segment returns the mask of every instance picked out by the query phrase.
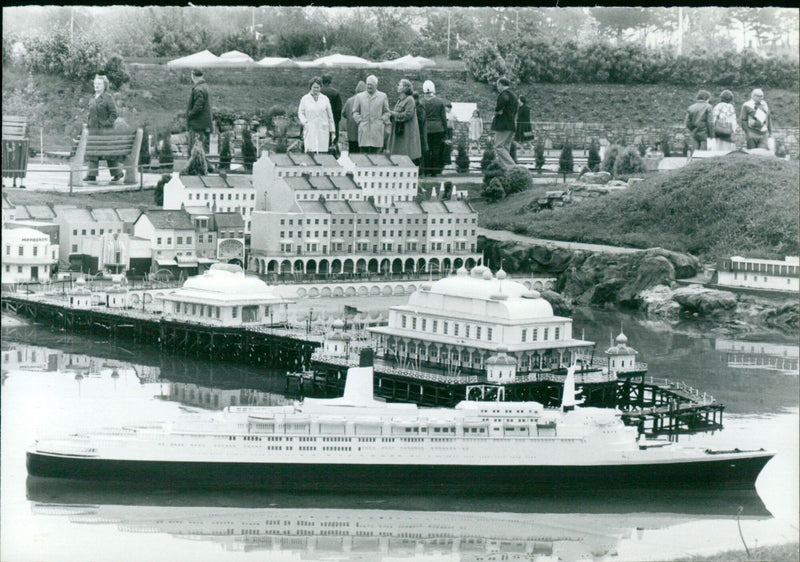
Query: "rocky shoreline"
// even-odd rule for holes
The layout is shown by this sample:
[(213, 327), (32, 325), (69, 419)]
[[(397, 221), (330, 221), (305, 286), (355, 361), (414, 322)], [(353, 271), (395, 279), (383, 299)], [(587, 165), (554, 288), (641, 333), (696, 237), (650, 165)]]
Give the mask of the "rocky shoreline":
[(487, 236), (481, 238), (482, 250), (489, 264), (501, 264), (508, 273), (529, 273), (550, 274), (558, 277), (557, 292), (545, 291), (542, 296), (552, 303), (556, 314), (568, 315), (573, 306), (594, 306), (639, 312), (647, 318), (669, 320), (696, 318), (711, 322), (726, 331), (743, 332), (774, 330), (796, 333), (800, 328), (800, 299), (796, 296), (761, 296), (707, 288), (701, 282), (688, 284), (684, 281), (702, 278), (704, 267), (696, 257), (659, 248), (653, 248), (632, 253), (595, 252), (517, 241), (497, 240)]

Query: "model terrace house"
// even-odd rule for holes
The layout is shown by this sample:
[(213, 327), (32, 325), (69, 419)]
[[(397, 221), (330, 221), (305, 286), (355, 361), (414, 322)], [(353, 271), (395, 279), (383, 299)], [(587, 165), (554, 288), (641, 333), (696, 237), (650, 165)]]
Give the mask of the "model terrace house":
[(354, 181), (361, 187), (364, 200), (373, 197), (376, 205), (380, 208), (389, 207), (393, 203), (402, 201), (406, 202), (414, 200), (418, 190), (418, 169), (407, 155), (365, 154), (342, 155), (340, 162), (347, 171), (352, 173)]
[[(324, 176), (336, 182), (338, 178), (345, 176), (346, 171), (334, 157), (328, 154), (291, 153), (263, 153), (260, 159), (253, 165), (253, 186), (256, 192), (256, 210), (275, 210), (288, 208), (288, 203), (284, 200), (288, 194), (299, 200), (317, 199), (317, 196), (303, 190), (287, 189), (282, 179), (303, 177), (310, 178)], [(328, 199), (344, 199), (339, 193), (331, 193)]]
[(187, 276), (196, 273), (198, 265), (195, 249), (196, 234), (194, 225), (189, 214), (184, 210), (148, 210), (141, 215), (134, 225), (134, 234), (138, 237), (150, 240), (153, 254), (153, 263), (150, 271), (155, 272), (162, 268), (170, 271), (174, 274)]
[(240, 214), (244, 223), (244, 230), (246, 237), (250, 234), (252, 213), (256, 207), (256, 193), (253, 186), (253, 179), (247, 175), (237, 175), (219, 176), (215, 175), (201, 176), (182, 175), (175, 173), (172, 178), (164, 187), (163, 210), (178, 210), (184, 207), (205, 207), (208, 212), (221, 212), (230, 213), (234, 212)]
[(716, 272), (712, 281), (722, 287), (743, 288), (760, 290), (783, 291), (794, 293), (800, 292), (800, 257), (787, 257), (783, 260), (773, 260), (746, 258), (735, 256), (729, 259), (721, 259), (718, 264)]
[(56, 222), (60, 228), (60, 255), (68, 260), (71, 268), (83, 270), (89, 269), (89, 263), (94, 254), (95, 262), (98, 255), (93, 249), (97, 246), (93, 243), (105, 234), (132, 234), (132, 225), (142, 212), (138, 209), (132, 208), (119, 209), (111, 208), (72, 207), (56, 206)]

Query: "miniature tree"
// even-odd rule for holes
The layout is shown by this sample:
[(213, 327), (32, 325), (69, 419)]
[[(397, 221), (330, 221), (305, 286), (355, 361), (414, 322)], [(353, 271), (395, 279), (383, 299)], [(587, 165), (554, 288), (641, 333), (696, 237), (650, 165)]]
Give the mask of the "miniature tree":
[(642, 137), (637, 147), (639, 152), (640, 156), (644, 157), (647, 152), (647, 145), (645, 142), (643, 137)]
[(588, 155), (588, 159), (587, 166), (590, 171), (594, 172), (598, 171), (599, 166), (601, 163), (601, 159), (599, 153), (599, 144), (596, 139), (592, 139), (589, 148)]
[(173, 168), (174, 159), (171, 146), (170, 134), (168, 131), (163, 133), (161, 147), (159, 155), (159, 162), (161, 170), (171, 172)]
[(190, 157), (186, 167), (182, 172), (182, 174), (189, 175), (208, 175), (208, 164), (202, 143), (198, 137), (190, 152)]
[(660, 147), (664, 157), (671, 157), (671, 146), (670, 137), (668, 133), (664, 133), (661, 137), (660, 143)]
[(441, 195), (442, 200), (450, 200), (452, 196), (454, 184), (450, 181), (445, 181)]
[(229, 131), (221, 134), (220, 141), (219, 168), (221, 170), (229, 170), (230, 168), (232, 158), (231, 151), (231, 140)]
[(483, 180), (484, 185), (489, 185), (494, 178), (500, 178), (501, 183), (503, 182), (505, 174), (505, 170), (502, 166), (497, 160), (493, 160), (486, 169)]
[(559, 172), (563, 174), (565, 184), (566, 182), (566, 175), (574, 172), (574, 166), (572, 146), (570, 140), (565, 140), (559, 159)]
[(601, 171), (604, 171), (613, 174), (614, 168), (614, 164), (621, 150), (621, 146), (615, 144), (610, 146), (606, 150), (604, 158), (600, 166)]
[(256, 160), (256, 149), (252, 141), (251, 133), (249, 129), (245, 128), (242, 133), (242, 155), (244, 162), (244, 167), (247, 172), (251, 172), (253, 164)]
[(644, 162), (636, 147), (631, 146), (624, 149), (617, 157), (614, 164), (613, 173), (614, 177), (629, 176), (633, 174), (642, 173), (645, 171)]
[(154, 202), (156, 206), (161, 207), (163, 206), (163, 202), (164, 186), (169, 182), (171, 178), (171, 174), (163, 174), (158, 182), (155, 187), (154, 192)]
[(463, 141), (458, 144), (458, 150), (456, 160), (456, 166), (457, 172), (463, 174), (469, 171), (470, 162), (466, 146)]
[(506, 170), (505, 175), (504, 188), (507, 194), (515, 193), (527, 190), (533, 186), (531, 174), (525, 166), (517, 165)]
[(491, 181), (488, 186), (484, 187), (482, 194), (485, 199), (490, 202), (494, 202), (499, 200), (505, 197), (505, 191), (503, 187), (502, 183), (499, 177), (494, 177)]
[(484, 151), (480, 165), (481, 170), (485, 172), (489, 166), (495, 159), (495, 153), (493, 147), (489, 146)]
[(537, 141), (534, 149), (535, 155), (535, 166), (538, 174), (541, 174), (543, 167), (545, 163), (545, 147), (544, 140), (540, 137)]
[(148, 130), (147, 125), (143, 125), (143, 134), (142, 141), (139, 158), (139, 165), (144, 166), (149, 165), (151, 160), (150, 151), (149, 134)]

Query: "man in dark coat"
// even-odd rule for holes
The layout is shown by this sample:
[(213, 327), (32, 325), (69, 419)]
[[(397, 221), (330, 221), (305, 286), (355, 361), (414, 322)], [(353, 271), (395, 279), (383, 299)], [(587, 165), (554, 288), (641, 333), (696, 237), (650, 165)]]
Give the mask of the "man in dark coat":
[(440, 174), (444, 166), (443, 159), (444, 142), (447, 129), (446, 107), (444, 101), (436, 95), (434, 82), (427, 80), (423, 84), (423, 97), (422, 104), (425, 109), (425, 125), (428, 149), (424, 156), (424, 164), (423, 175), (434, 176)]
[(528, 136), (532, 129), (530, 119), (530, 108), (527, 104), (526, 97), (521, 95), (519, 98), (519, 106), (517, 114), (517, 118), (516, 141), (521, 144), (533, 137)]
[(204, 79), (202, 70), (198, 69), (192, 69), (191, 76), (194, 85), (191, 94), (187, 111), (187, 127), (189, 134), (189, 154), (198, 138), (202, 143), (207, 155), (209, 151), (210, 135), (212, 128), (212, 110), (210, 97), (207, 85)]
[(685, 126), (689, 130), (691, 146), (692, 151), (699, 150), (707, 150), (708, 138), (713, 138), (712, 106), (709, 104), (710, 94), (707, 90), (700, 90), (696, 96), (696, 101), (687, 110), (685, 120)]
[(495, 133), (494, 143), (496, 158), (499, 164), (505, 169), (512, 167), (516, 164), (509, 153), (516, 129), (516, 116), (519, 104), (517, 97), (510, 89), (510, 82), (507, 78), (503, 77), (497, 81), (497, 89), (499, 93), (492, 123), (492, 129)]
[(338, 144), (339, 138), (339, 123), (342, 112), (343, 104), (340, 92), (332, 86), (332, 77), (327, 74), (322, 74), (322, 84), (320, 92), (328, 98), (330, 103), (334, 119), (335, 136), (333, 142)]

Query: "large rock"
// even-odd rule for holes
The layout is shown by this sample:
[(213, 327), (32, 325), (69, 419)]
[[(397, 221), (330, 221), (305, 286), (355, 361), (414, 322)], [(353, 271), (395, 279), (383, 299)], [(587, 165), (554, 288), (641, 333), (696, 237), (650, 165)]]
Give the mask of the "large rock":
[(673, 293), (673, 298), (682, 308), (686, 312), (699, 314), (705, 316), (709, 316), (724, 312), (729, 312), (735, 310), (737, 303), (736, 295), (730, 292), (711, 289), (706, 288), (700, 285), (691, 285), (676, 289)]
[(635, 307), (639, 305), (641, 292), (655, 286), (671, 284), (675, 279), (675, 270), (672, 264), (666, 257), (659, 255), (652, 255), (646, 254), (635, 269), (635, 278), (631, 281), (626, 282), (618, 294), (617, 299), (620, 304), (631, 307)]
[(685, 279), (693, 277), (702, 272), (702, 266), (699, 260), (694, 256), (687, 254), (666, 250), (662, 248), (652, 248), (645, 251), (647, 256), (662, 256), (669, 260), (673, 267), (675, 272), (675, 279)]
[(658, 285), (643, 291), (639, 294), (639, 309), (648, 316), (652, 316), (668, 318), (677, 318), (681, 310), (681, 306), (672, 299), (672, 290), (668, 287), (664, 285)]
[(585, 174), (579, 178), (582, 183), (591, 184), (606, 184), (611, 180), (612, 176), (609, 172), (602, 171), (597, 173), (589, 172)]
[(546, 288), (545, 290), (540, 291), (541, 296), (551, 304), (555, 315), (570, 317), (573, 311), (573, 307), (569, 301), (561, 294)]

